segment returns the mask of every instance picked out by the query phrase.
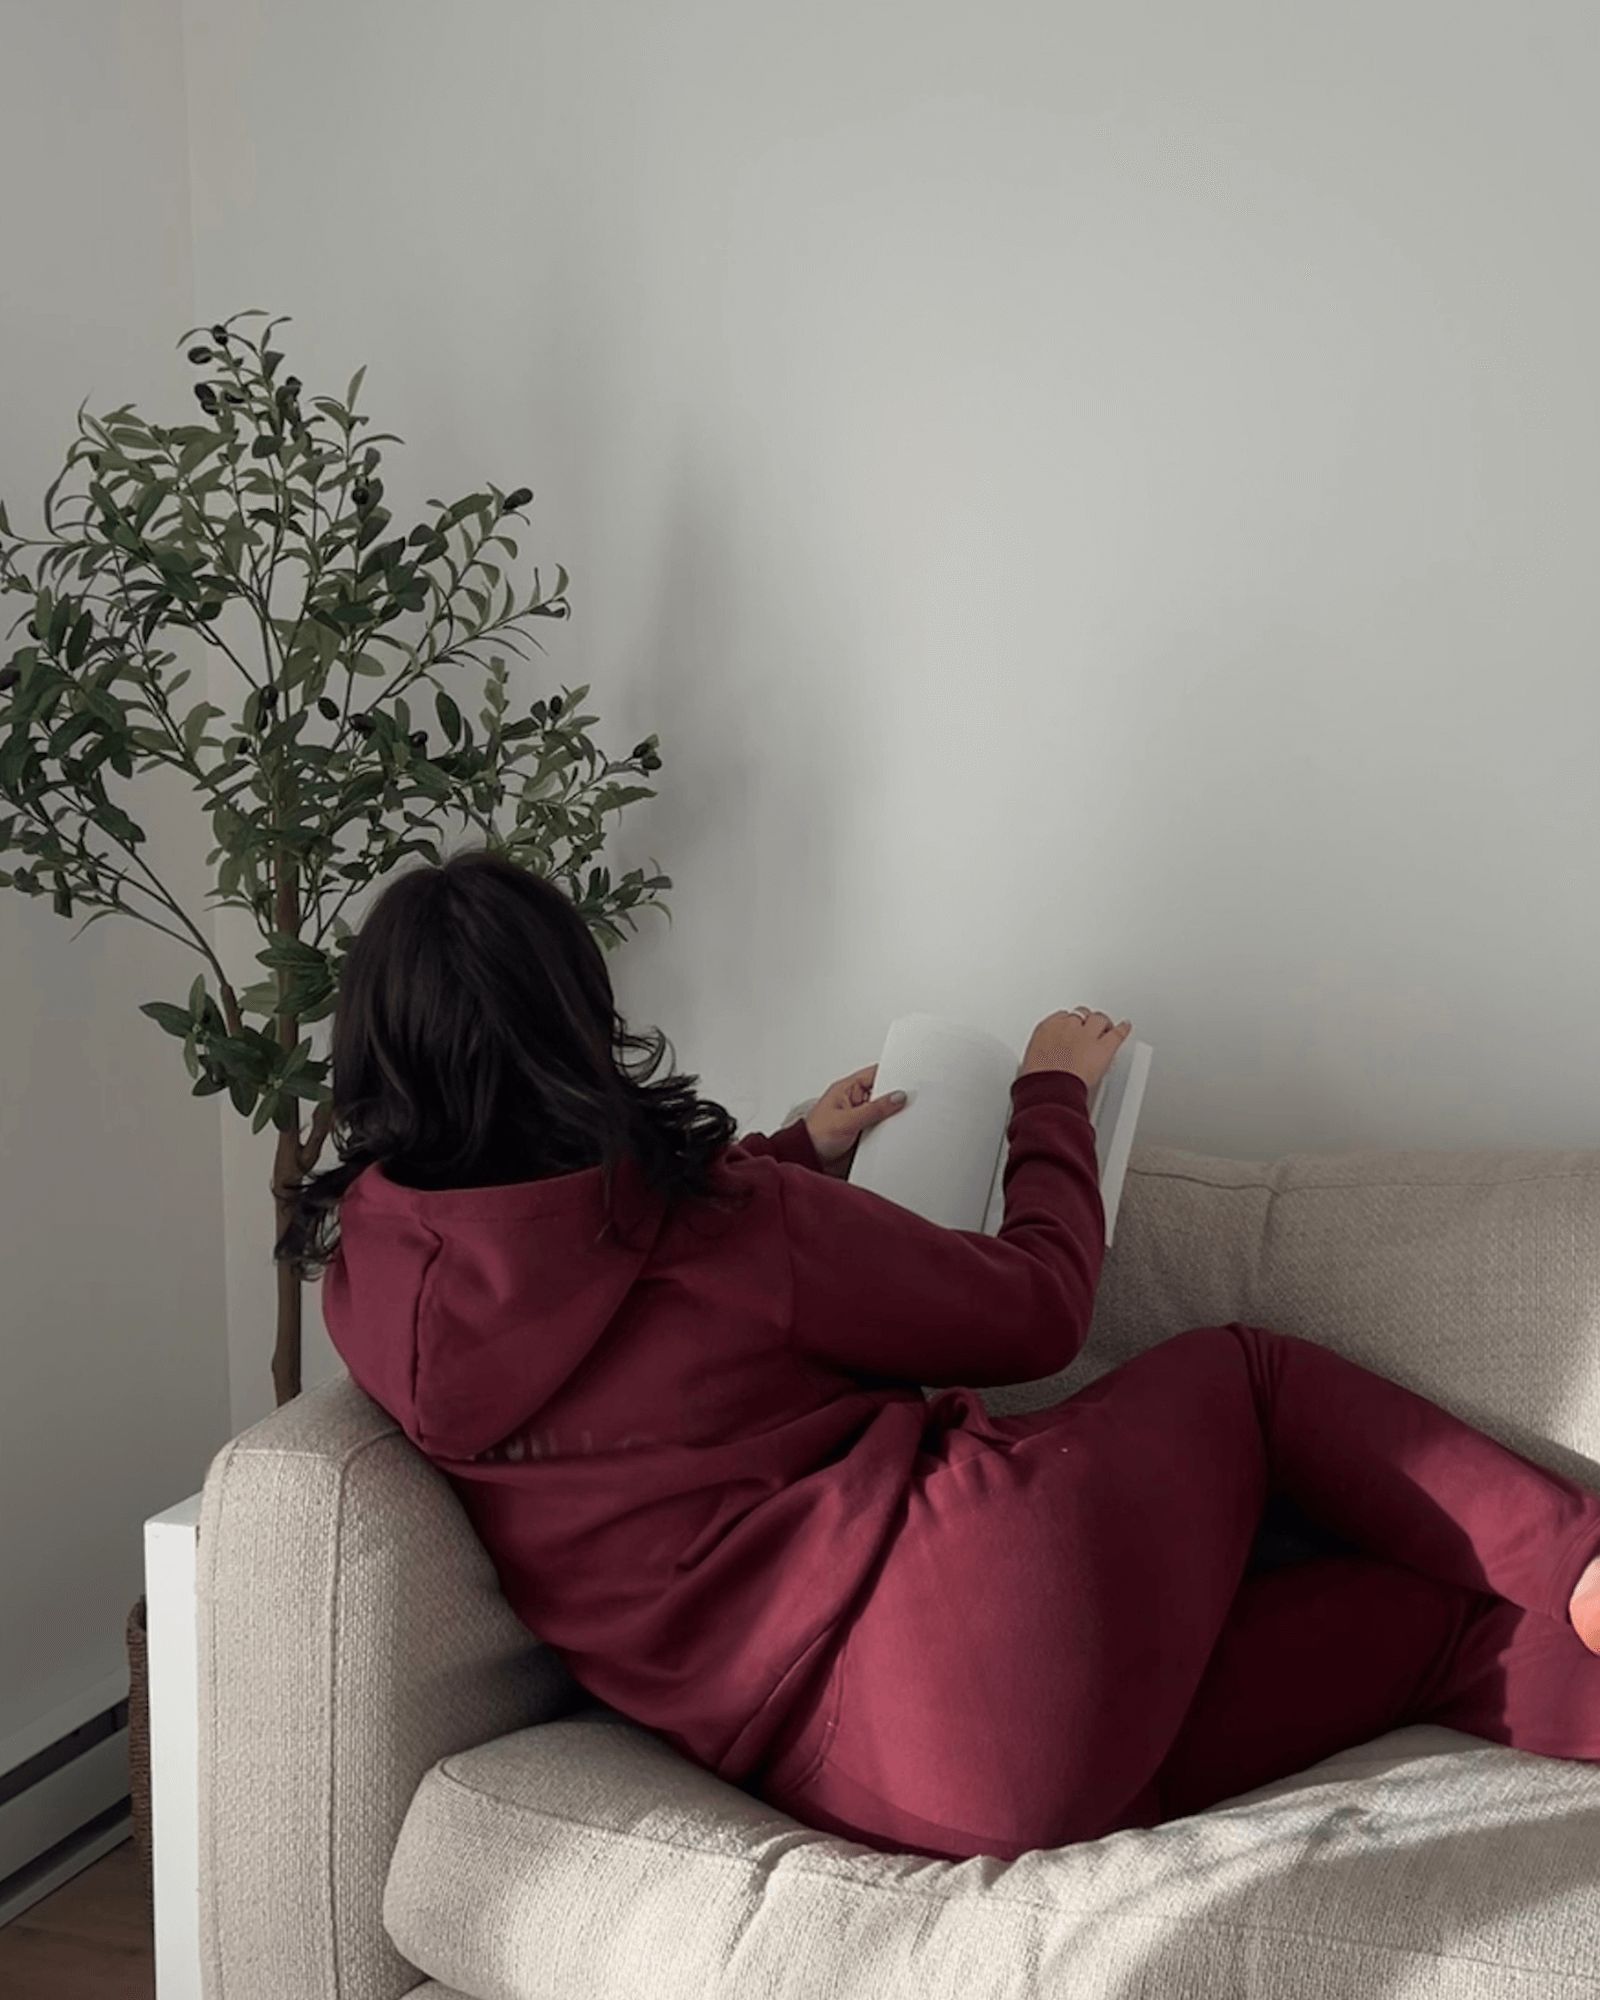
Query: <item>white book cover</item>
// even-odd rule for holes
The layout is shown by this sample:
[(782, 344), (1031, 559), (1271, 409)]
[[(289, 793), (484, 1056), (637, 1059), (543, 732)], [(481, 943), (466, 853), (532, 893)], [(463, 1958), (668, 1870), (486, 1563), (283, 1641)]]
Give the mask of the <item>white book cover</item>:
[[(861, 1135), (848, 1179), (942, 1226), (996, 1235), (1003, 1224), (1007, 1128), (1012, 1114), (1010, 1087), (1021, 1069), (1021, 1056), (997, 1036), (945, 1017), (917, 1012), (892, 1021), (878, 1063), (872, 1095), (903, 1089), (908, 1093), (905, 1108)], [(1129, 1038), (1089, 1096), (1089, 1113), (1095, 1136), (1108, 1248), (1112, 1244), (1115, 1218), (1153, 1053), (1151, 1045)]]

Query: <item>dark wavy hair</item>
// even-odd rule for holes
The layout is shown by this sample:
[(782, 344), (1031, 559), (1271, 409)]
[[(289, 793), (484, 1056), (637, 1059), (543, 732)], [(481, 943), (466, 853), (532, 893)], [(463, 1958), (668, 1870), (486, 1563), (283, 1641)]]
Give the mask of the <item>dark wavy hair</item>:
[[(517, 1183), (602, 1165), (608, 1229), (616, 1229), (612, 1170), (625, 1154), (636, 1161), (650, 1190), (665, 1190), (670, 1208), (690, 1196), (720, 1200), (728, 1190), (712, 1164), (735, 1135), (735, 1120), (722, 1106), (694, 1094), (695, 1075), (649, 1081), (671, 1046), (664, 1034), (632, 1035), (617, 1011), (602, 949), (570, 899), (536, 871), (476, 847), (402, 873), (380, 893), (352, 942), (341, 979), (331, 1038), (332, 1139), (340, 1164), (290, 1185), (291, 1215), (273, 1258), (318, 1277), (337, 1251), (336, 1210), (347, 1187), (374, 1161), (401, 1185), (433, 1190)], [(647, 1057), (638, 1076), (628, 1072), (628, 1051)]]

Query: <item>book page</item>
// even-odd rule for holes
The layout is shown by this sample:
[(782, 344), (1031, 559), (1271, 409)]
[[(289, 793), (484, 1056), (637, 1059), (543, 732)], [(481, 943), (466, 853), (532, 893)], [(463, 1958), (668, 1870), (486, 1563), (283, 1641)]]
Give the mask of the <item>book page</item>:
[[(997, 1037), (947, 1017), (911, 1013), (892, 1022), (878, 1064), (874, 1096), (905, 1088), (909, 1099), (904, 1109), (861, 1135), (848, 1179), (942, 1226), (996, 1235), (1003, 1226), (1006, 1132), (1012, 1112), (1011, 1085), (1022, 1066), (1017, 1054)], [(1153, 1053), (1150, 1044), (1129, 1040), (1087, 1097), (1109, 1248)]]
[(909, 1096), (904, 1109), (861, 1135), (848, 1179), (944, 1227), (977, 1229), (988, 1201), (1011, 1112), (1009, 1088), (1021, 1064), (1017, 1053), (993, 1034), (932, 1014), (909, 1014), (892, 1021), (878, 1063), (873, 1096), (904, 1088)]
[(1131, 1040), (1125, 1044), (1101, 1082), (1099, 1102), (1095, 1109), (1096, 1134), (1102, 1198), (1107, 1224), (1107, 1248), (1112, 1245), (1115, 1219), (1153, 1054), (1150, 1044)]

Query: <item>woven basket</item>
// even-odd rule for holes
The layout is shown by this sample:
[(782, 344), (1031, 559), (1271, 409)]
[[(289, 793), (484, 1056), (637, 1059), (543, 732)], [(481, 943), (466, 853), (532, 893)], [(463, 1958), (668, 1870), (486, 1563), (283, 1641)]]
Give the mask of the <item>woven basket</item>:
[(132, 1832), (148, 1905), (153, 1917), (152, 1821), (148, 1683), (148, 1652), (145, 1597), (139, 1597), (127, 1620), (126, 1640), (129, 1663), (128, 1749), (131, 1801)]

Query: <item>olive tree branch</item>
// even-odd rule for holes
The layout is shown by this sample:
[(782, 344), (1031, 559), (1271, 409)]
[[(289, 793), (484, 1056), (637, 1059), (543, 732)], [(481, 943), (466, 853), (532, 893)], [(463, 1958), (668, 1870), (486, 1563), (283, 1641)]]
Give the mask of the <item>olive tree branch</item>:
[[(226, 976), (207, 939), (133, 846), (96, 820), (81, 801), (81, 794), (59, 779), (38, 786), (29, 800), (15, 802), (36, 821), (46, 837), (61, 833), (56, 817), (44, 809), (42, 801), (55, 793), (62, 797), (65, 807), (113, 841), (148, 878), (152, 887), (112, 864), (109, 856), (97, 854), (87, 846), (84, 825), (77, 832), (78, 858), (96, 877), (103, 871), (135, 892), (144, 895), (174, 916), (189, 934), (167, 928), (136, 907), (118, 902), (111, 905), (201, 953), (222, 981)], [(85, 900), (104, 900), (92, 889), (76, 892)]]

